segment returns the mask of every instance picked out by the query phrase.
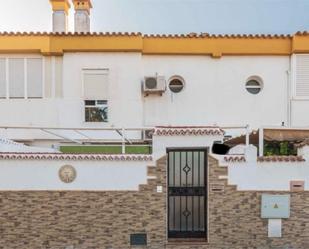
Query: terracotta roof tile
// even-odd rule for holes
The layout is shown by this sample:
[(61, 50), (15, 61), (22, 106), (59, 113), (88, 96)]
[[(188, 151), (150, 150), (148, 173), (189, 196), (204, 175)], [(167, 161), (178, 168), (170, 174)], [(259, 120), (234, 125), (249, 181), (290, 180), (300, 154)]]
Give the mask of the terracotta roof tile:
[(301, 148), (307, 145), (309, 145), (309, 139), (305, 139), (304, 141), (297, 144), (294, 144), (294, 147), (297, 148)]
[(87, 160), (92, 161), (96, 160), (103, 161), (149, 161), (153, 160), (151, 155), (137, 154), (121, 154), (117, 155), (103, 154), (73, 154), (51, 153), (0, 153), (0, 160)]
[[(139, 32), (77, 32), (79, 33), (74, 32), (70, 32), (66, 33), (62, 32), (11, 32), (3, 31), (5, 32), (0, 32), (0, 36), (41, 36), (45, 35), (54, 36), (138, 36), (154, 38), (206, 38), (204, 37), (213, 38), (271, 38), (291, 38), (293, 35), (289, 34), (219, 34), (197, 33), (193, 32), (186, 34), (143, 34)], [(305, 36), (309, 35), (309, 32), (305, 31), (297, 32), (295, 35), (301, 36)]]
[(237, 38), (275, 38), (273, 39), (280, 38), (290, 38), (293, 36), (289, 34), (214, 34), (202, 33), (198, 34), (196, 33), (190, 33), (188, 34), (144, 34), (143, 37), (158, 38), (206, 38), (204, 37), (213, 38), (232, 38), (230, 39)]
[(307, 31), (298, 31), (298, 32), (294, 34), (300, 36), (305, 36), (309, 35), (309, 32)]
[(303, 162), (306, 160), (301, 156), (265, 156), (261, 157), (258, 157), (258, 162)]
[(154, 135), (159, 136), (180, 136), (191, 135), (195, 136), (212, 135), (224, 135), (224, 131), (218, 127), (204, 126), (159, 126), (155, 127)]
[(246, 160), (244, 156), (240, 155), (228, 155), (224, 157), (224, 161), (227, 162), (239, 163), (240, 162), (246, 162)]
[(45, 35), (54, 36), (140, 36), (143, 34), (136, 32), (138, 33), (132, 32), (67, 32), (69, 33), (61, 32), (8, 32), (4, 31), (6, 32), (0, 32), (0, 36), (47, 36)]

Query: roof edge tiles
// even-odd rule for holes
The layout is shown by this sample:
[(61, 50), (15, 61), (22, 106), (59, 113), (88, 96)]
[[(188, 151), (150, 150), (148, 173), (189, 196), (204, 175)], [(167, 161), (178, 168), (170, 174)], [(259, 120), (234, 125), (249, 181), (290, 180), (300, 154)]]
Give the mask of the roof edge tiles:
[(199, 33), (177, 34), (144, 34), (140, 32), (54, 32), (40, 31), (36, 32), (30, 31), (15, 31), (17, 32), (1, 31), (0, 36), (5, 35), (15, 36), (22, 35), (51, 35), (74, 36), (84, 35), (93, 36), (115, 36), (113, 35), (120, 36), (140, 36), (144, 37), (171, 38), (228, 38), (262, 38), (266, 39), (271, 38), (291, 38), (294, 36), (309, 36), (309, 32), (305, 31), (300, 31), (294, 34), (236, 34), (219, 34)]
[(224, 161), (226, 162), (239, 163), (246, 162), (245, 156), (241, 155), (228, 155), (224, 157)]
[(261, 157), (258, 157), (258, 162), (303, 162), (306, 160), (301, 156), (265, 156)]
[(227, 55), (290, 55), (294, 53), (309, 53), (309, 34), (306, 30), (293, 35), (247, 34), (237, 34), (217, 35), (204, 33), (174, 34), (161, 35), (159, 34), (144, 34), (133, 32), (105, 32), (69, 33), (33, 32), (0, 32), (0, 53), (40, 53), (44, 55), (62, 55), (66, 52), (137, 52), (148, 55), (209, 55), (216, 58)]
[(80, 161), (78, 160), (97, 161), (152, 161), (152, 155), (136, 154), (82, 154), (78, 154), (50, 153), (0, 153), (0, 160), (75, 160)]
[[(276, 162), (303, 162), (306, 160), (301, 156), (264, 156), (262, 157), (258, 157), (257, 160), (258, 163), (265, 162), (271, 162), (269, 163)], [(245, 156), (239, 155), (227, 155), (223, 158), (225, 162), (234, 163), (246, 162)]]
[(174, 126), (176, 127), (170, 126), (157, 126), (156, 128), (155, 126), (154, 134), (152, 135), (159, 136), (216, 136), (214, 135), (222, 136), (224, 135), (224, 131), (218, 127), (204, 126)]

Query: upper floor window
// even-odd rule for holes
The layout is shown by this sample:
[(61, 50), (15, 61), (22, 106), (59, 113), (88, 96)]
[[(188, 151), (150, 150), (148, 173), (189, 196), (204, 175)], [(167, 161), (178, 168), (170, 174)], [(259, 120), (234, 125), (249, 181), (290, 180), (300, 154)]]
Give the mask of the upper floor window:
[(43, 63), (41, 58), (0, 58), (0, 98), (43, 98)]
[(178, 76), (176, 76), (172, 77), (169, 81), (169, 89), (174, 93), (178, 93), (182, 91), (184, 87), (184, 80), (183, 78)]
[(107, 101), (105, 100), (85, 100), (85, 121), (88, 122), (108, 122), (108, 108)]
[(298, 54), (300, 55), (295, 55), (293, 58), (293, 69), (294, 89), (294, 93), (295, 97), (304, 98), (309, 98), (309, 54)]
[(262, 80), (261, 78), (256, 76), (253, 76), (249, 78), (246, 82), (246, 89), (249, 93), (254, 94), (258, 94), (262, 90), (262, 86), (263, 86)]
[(104, 69), (87, 69), (83, 71), (83, 86), (84, 98), (85, 110), (84, 108), (85, 114), (85, 122), (108, 122), (108, 70)]

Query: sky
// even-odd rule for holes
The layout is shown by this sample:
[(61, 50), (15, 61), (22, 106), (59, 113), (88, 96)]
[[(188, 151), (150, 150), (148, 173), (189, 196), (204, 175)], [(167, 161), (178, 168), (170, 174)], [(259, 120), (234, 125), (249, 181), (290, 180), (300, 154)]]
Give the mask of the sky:
[[(91, 12), (91, 31), (96, 32), (140, 32), (146, 34), (174, 34), (195, 32), (199, 33), (222, 34), (292, 34), (298, 31), (309, 31), (309, 0), (91, 0), (94, 7)], [(0, 31), (52, 31), (52, 16), (51, 6), (48, 0), (0, 0)], [(69, 29), (73, 31), (74, 8), (70, 12), (70, 20)]]

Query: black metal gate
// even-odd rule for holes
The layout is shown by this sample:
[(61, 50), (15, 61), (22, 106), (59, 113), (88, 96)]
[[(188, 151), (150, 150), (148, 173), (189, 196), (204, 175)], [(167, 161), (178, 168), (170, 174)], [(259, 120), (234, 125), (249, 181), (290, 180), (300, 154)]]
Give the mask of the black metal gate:
[(207, 149), (167, 149), (168, 157), (168, 238), (206, 238), (207, 218)]

